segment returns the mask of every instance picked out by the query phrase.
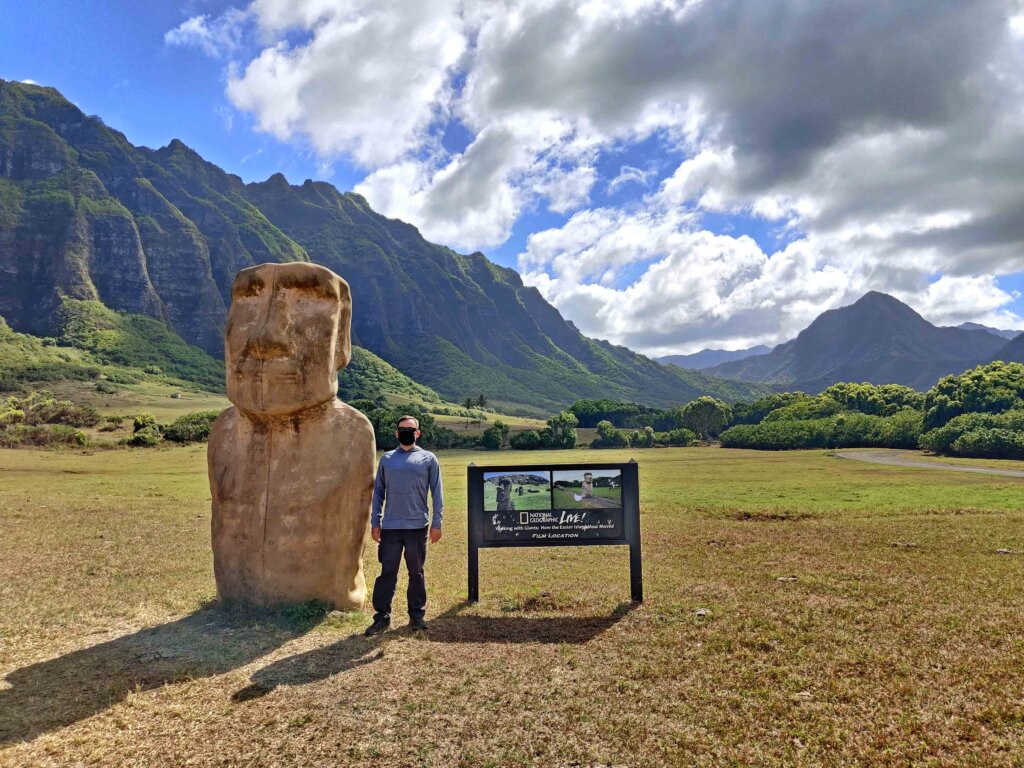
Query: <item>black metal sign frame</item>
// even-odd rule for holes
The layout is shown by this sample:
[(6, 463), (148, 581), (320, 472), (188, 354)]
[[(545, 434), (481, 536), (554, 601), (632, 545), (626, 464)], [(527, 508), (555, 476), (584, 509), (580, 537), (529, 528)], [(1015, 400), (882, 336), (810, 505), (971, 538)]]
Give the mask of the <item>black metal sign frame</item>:
[[(635, 602), (643, 602), (639, 507), (638, 465), (634, 459), (626, 463), (547, 464), (482, 466), (471, 464), (467, 467), (468, 519), (468, 598), (471, 603), (479, 600), (479, 548), (614, 545), (625, 545), (630, 547), (630, 585), (631, 599)], [(613, 518), (616, 511), (621, 514), (621, 525), (616, 526), (617, 521), (606, 522), (602, 527), (611, 529), (611, 535), (596, 533), (586, 535), (578, 532), (561, 538), (546, 535), (532, 538), (514, 538), (502, 540), (496, 535), (494, 527), (487, 524), (487, 515), (494, 515), (496, 510), (485, 510), (485, 475), (547, 473), (551, 479), (555, 473), (598, 471), (619, 470), (621, 474), (621, 509), (607, 508), (605, 518)], [(559, 511), (563, 518), (573, 513), (556, 506), (554, 498), (555, 489), (553, 480), (550, 487), (551, 513)], [(530, 519), (529, 510), (524, 510), (523, 523)], [(517, 488), (521, 494), (523, 489), (521, 485)]]

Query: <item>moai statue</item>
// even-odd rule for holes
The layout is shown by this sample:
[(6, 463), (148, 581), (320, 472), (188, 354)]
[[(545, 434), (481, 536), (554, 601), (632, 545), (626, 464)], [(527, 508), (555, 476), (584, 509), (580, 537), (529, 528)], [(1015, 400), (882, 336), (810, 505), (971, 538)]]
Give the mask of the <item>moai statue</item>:
[(510, 479), (506, 477), (501, 477), (497, 487), (497, 512), (510, 512), (515, 510), (515, 504), (512, 495), (511, 488), (512, 484)]
[(213, 426), (208, 449), (208, 464), (212, 501), (212, 541), (218, 597), (263, 605), (320, 600), (340, 609), (360, 608), (366, 595), (361, 556), (367, 539), (374, 478), (375, 441), (373, 427), (363, 414), (337, 399), (338, 371), (350, 362), (351, 297), (348, 284), (327, 268), (309, 263), (263, 264), (242, 270), (235, 278), (226, 329), (227, 394), (234, 406), (223, 412)]
[(582, 498), (593, 498), (593, 476), (591, 472), (585, 472), (583, 477), (582, 486)]

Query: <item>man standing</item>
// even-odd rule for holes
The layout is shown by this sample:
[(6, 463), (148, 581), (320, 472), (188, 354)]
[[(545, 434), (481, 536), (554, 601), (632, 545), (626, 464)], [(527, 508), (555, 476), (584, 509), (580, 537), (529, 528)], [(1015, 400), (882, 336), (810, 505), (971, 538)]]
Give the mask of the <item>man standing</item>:
[[(430, 543), (437, 543), (442, 536), (443, 498), (441, 474), (436, 456), (414, 444), (421, 435), (417, 418), (403, 415), (399, 420), (395, 433), (400, 443), (399, 447), (384, 454), (378, 464), (372, 505), (371, 536), (378, 545), (378, 558), (381, 564), (381, 573), (375, 581), (373, 593), (374, 621), (364, 634), (371, 636), (386, 631), (390, 626), (392, 602), (396, 588), (403, 550), (409, 577), (407, 598), (410, 626), (413, 630), (425, 630), (426, 591), (424, 573), (428, 534)], [(427, 500), (428, 488), (432, 498), (433, 516), (430, 520)]]

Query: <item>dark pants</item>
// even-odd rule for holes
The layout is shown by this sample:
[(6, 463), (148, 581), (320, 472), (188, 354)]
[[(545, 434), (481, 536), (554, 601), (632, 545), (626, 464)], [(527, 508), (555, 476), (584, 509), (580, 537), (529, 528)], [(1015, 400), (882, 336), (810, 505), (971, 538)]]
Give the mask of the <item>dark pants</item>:
[(390, 620), (391, 604), (395, 593), (403, 550), (409, 576), (407, 592), (408, 613), (411, 619), (421, 619), (425, 616), (426, 596), (424, 572), (429, 526), (421, 529), (382, 529), (378, 550), (378, 559), (382, 567), (381, 573), (375, 581), (373, 593), (373, 606), (376, 612), (375, 619)]

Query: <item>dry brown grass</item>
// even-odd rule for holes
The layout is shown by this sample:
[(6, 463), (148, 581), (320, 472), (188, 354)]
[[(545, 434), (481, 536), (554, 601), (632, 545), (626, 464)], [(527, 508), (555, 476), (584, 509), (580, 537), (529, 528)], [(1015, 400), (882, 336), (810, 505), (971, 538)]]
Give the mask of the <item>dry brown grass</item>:
[(465, 584), (465, 465), (520, 459), (469, 452), (442, 454), (448, 503), (445, 539), (427, 557), (431, 628), (424, 638), (400, 629), (372, 642), (361, 637), (369, 613), (319, 615), (303, 610), (265, 614), (223, 611), (214, 606), (208, 534), (209, 511), (202, 447), (76, 454), (0, 450), (0, 750), (3, 766), (349, 765), (394, 766), (761, 765), (1024, 766), (1024, 554), (1024, 537), (1024, 480), (894, 468), (840, 461), (819, 452), (777, 454), (699, 449), (531, 454), (529, 461), (623, 460), (635, 454), (641, 466), (646, 604), (630, 611), (625, 548), (482, 551), (480, 605), (462, 606)]

